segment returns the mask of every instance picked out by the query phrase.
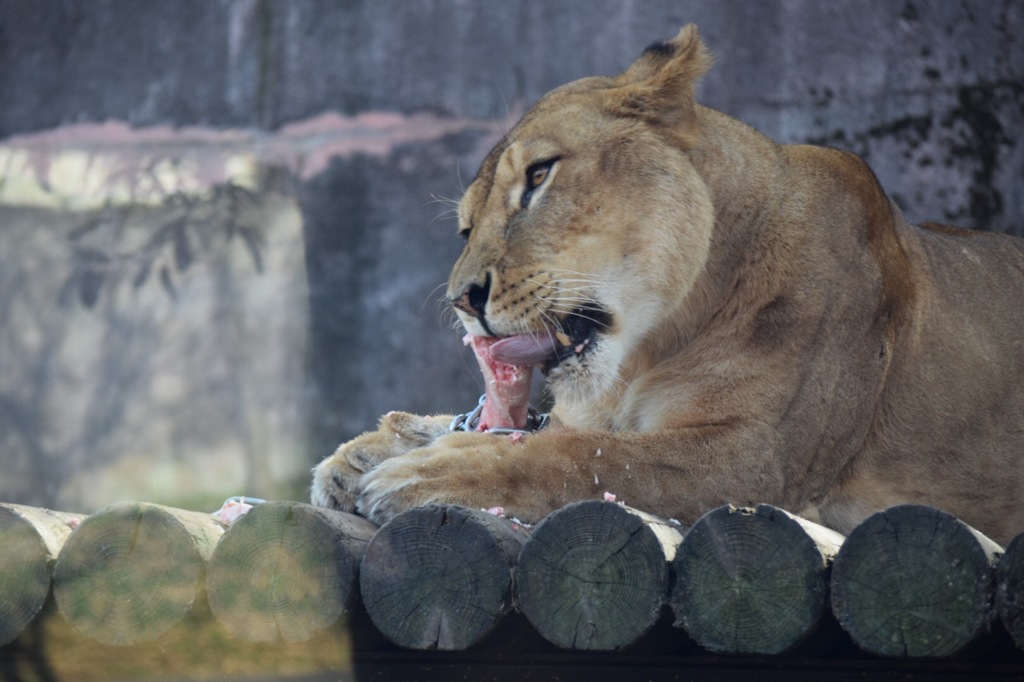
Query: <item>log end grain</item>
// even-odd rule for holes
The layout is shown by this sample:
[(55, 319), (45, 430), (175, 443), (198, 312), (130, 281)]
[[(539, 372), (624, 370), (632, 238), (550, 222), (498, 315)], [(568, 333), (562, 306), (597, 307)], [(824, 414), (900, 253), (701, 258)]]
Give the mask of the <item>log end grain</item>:
[(360, 568), (360, 588), (364, 606), (376, 628), (395, 644), (410, 649), (462, 650), (478, 642), (494, 628), (511, 608), (512, 567), (525, 538), (511, 523), (487, 513), (455, 506), (430, 505), (407, 511), (381, 527), (368, 546)]
[(670, 601), (679, 625), (702, 647), (718, 653), (774, 655), (794, 649), (810, 635), (827, 612), (828, 600), (827, 547), (820, 547), (800, 522), (784, 512), (766, 504), (753, 509), (740, 509), (730, 506), (720, 507), (704, 515), (687, 534), (672, 564), (676, 578)]
[(336, 623), (346, 611), (355, 593), (358, 566), (376, 526), (358, 517), (297, 502), (267, 502), (256, 506), (233, 524), (220, 541), (210, 561), (207, 582), (210, 609), (221, 624), (236, 638), (255, 642), (303, 642)]
[(536, 527), (521, 553), (516, 575), (516, 600), (522, 612), (545, 639), (562, 648), (585, 650), (617, 650), (634, 643), (658, 621), (668, 593), (669, 567), (663, 543), (645, 521), (618, 504), (599, 501), (584, 501), (568, 505), (548, 516)]
[(145, 503), (123, 502), (101, 509), (84, 520), (66, 542), (55, 565), (53, 577), (54, 594), (58, 608), (72, 627), (82, 635), (106, 644), (122, 645), (153, 639), (164, 633), (188, 614), (202, 593), (202, 579), (206, 561), (223, 529), (209, 516)]
[(50, 591), (52, 567), (60, 548), (70, 533), (73, 524), (69, 523), (74, 516), (57, 512), (4, 503), (0, 508), (0, 646), (13, 640), (40, 612)]
[(997, 565), (997, 610), (1001, 621), (1019, 649), (1024, 649), (1024, 533), (1012, 540)]
[(976, 533), (950, 514), (932, 508), (915, 505), (900, 505), (872, 515), (851, 532), (834, 562), (831, 585), (833, 611), (840, 624), (861, 648), (877, 655), (893, 657), (949, 657), (963, 650), (990, 626), (994, 586), (992, 556), (982, 545)]

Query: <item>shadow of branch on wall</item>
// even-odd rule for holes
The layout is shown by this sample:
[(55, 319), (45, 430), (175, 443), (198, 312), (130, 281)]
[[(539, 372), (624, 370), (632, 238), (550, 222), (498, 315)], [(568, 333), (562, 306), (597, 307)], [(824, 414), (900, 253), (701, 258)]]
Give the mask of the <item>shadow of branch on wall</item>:
[[(155, 208), (130, 204), (107, 206), (86, 218), (69, 233), (71, 269), (59, 293), (60, 305), (67, 306), (76, 300), (87, 308), (94, 308), (103, 289), (128, 281), (133, 291), (156, 282), (170, 299), (176, 300), (178, 295), (178, 279), (198, 262), (208, 258), (216, 250), (240, 244), (248, 254), (256, 273), (263, 273), (265, 241), (261, 226), (260, 197), (253, 190), (233, 183), (213, 187), (206, 195), (191, 195), (181, 192), (170, 194)], [(144, 224), (148, 234), (141, 243), (130, 228), (132, 223)]]

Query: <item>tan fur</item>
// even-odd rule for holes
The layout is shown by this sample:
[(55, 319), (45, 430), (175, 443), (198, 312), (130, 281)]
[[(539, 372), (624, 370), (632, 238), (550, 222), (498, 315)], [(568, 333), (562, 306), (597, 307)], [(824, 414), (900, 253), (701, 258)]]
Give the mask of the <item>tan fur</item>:
[[(779, 146), (738, 121), (693, 103), (694, 84), (711, 62), (692, 24), (670, 42), (650, 49), (620, 77), (579, 80), (546, 95), (488, 156), (460, 204), (460, 225), (469, 240), (450, 277), (448, 293), (453, 303), (490, 278), (484, 320), (459, 310), (468, 331), (504, 335), (556, 329), (556, 321), (580, 306), (601, 305), (613, 322), (588, 354), (562, 362), (549, 376), (556, 425), (518, 441), (485, 434), (446, 434), (446, 419), (389, 415), (380, 429), (343, 446), (315, 470), (313, 502), (360, 512), (380, 522), (411, 506), (438, 501), (481, 507), (504, 506), (508, 513), (533, 522), (567, 502), (613, 493), (633, 506), (688, 522), (721, 503), (772, 503), (792, 510), (815, 509), (825, 523), (846, 532), (873, 511), (901, 502), (934, 504), (1004, 542), (1024, 527), (1024, 240), (939, 226), (908, 224), (861, 159), (849, 153), (813, 146)], [(554, 156), (559, 159), (526, 208), (520, 206), (527, 167)]]

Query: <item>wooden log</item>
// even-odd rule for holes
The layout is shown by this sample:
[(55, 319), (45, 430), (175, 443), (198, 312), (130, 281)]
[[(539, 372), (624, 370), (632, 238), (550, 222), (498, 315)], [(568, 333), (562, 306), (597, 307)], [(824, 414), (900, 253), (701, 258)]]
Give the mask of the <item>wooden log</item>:
[(669, 563), (682, 539), (682, 528), (619, 504), (594, 500), (573, 503), (549, 515), (534, 530), (522, 551), (516, 573), (515, 597), (519, 608), (543, 637), (561, 648), (587, 650), (616, 650), (634, 643), (658, 621), (668, 593)]
[(1005, 628), (1019, 649), (1024, 649), (1024, 532), (1013, 539), (1007, 547), (1004, 555), (999, 559), (996, 569), (996, 601), (998, 614)]
[(213, 552), (207, 575), (207, 587), (210, 609), (221, 624), (236, 638), (255, 642), (303, 642), (336, 623), (346, 613), (358, 592), (357, 577), (359, 564), (377, 525), (354, 515), (295, 502), (268, 502), (255, 506), (230, 527)]
[(411, 649), (463, 650), (476, 643), (492, 630), (512, 607), (511, 592), (512, 570), (527, 534), (515, 524), (488, 513), (455, 506), (429, 505), (404, 512), (383, 526), (370, 543), (360, 569), (360, 588), (364, 606), (376, 628), (394, 644)]
[(140, 502), (122, 502), (104, 508), (87, 517), (69, 538), (60, 552), (53, 574), (54, 595), (59, 610), (72, 627), (82, 635), (106, 644), (123, 645), (154, 639), (164, 633), (188, 614), (203, 593), (202, 579), (205, 567), (225, 527), (210, 515)]
[(687, 534), (673, 561), (675, 583), (670, 599), (677, 626), (683, 627), (694, 641), (708, 650), (719, 653), (773, 655), (793, 650), (812, 634), (828, 611), (828, 567), (843, 541), (843, 535), (769, 505), (761, 505), (753, 509), (726, 505), (706, 513)]
[(53, 566), (61, 548), (81, 516), (45, 509), (5, 503), (0, 505), (0, 645), (13, 641), (18, 635), (40, 612), (50, 591)]
[(993, 564), (1002, 550), (998, 545), (949, 514), (932, 508), (916, 505), (900, 505), (872, 515), (851, 532), (834, 562), (831, 582), (833, 611), (840, 624), (863, 650), (879, 655), (895, 657), (948, 657), (960, 652), (988, 629), (993, 616), (994, 575)]

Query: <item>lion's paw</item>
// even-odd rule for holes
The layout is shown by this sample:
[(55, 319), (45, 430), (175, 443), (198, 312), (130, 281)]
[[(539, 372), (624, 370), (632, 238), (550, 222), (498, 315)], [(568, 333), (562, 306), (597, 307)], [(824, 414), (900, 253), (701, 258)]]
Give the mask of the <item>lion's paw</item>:
[(445, 473), (437, 470), (439, 458), (435, 448), (426, 449), (385, 462), (363, 477), (357, 500), (358, 513), (379, 524), (385, 523), (398, 514), (408, 509), (434, 502), (442, 503), (451, 501), (446, 493)]
[(380, 525), (406, 510), (431, 503), (456, 504), (473, 508), (489, 508), (500, 505), (514, 505), (513, 501), (530, 498), (522, 492), (523, 479), (519, 474), (520, 469), (511, 455), (523, 448), (510, 438), (474, 433), (455, 433), (436, 441), (432, 446), (421, 448), (382, 463), (362, 477), (356, 502), (358, 513)]
[(310, 500), (313, 505), (349, 512), (355, 511), (355, 497), (358, 491), (358, 482), (363, 473), (349, 463), (346, 447), (356, 441), (352, 441), (339, 447), (333, 455), (325, 459), (313, 469), (313, 480)]
[(402, 412), (390, 412), (381, 418), (378, 430), (366, 433), (342, 445), (331, 455), (314, 468), (311, 499), (314, 505), (350, 512), (355, 511), (362, 476), (383, 462), (392, 458), (429, 445), (436, 439), (447, 432), (451, 417), (446, 416), (424, 417)]

